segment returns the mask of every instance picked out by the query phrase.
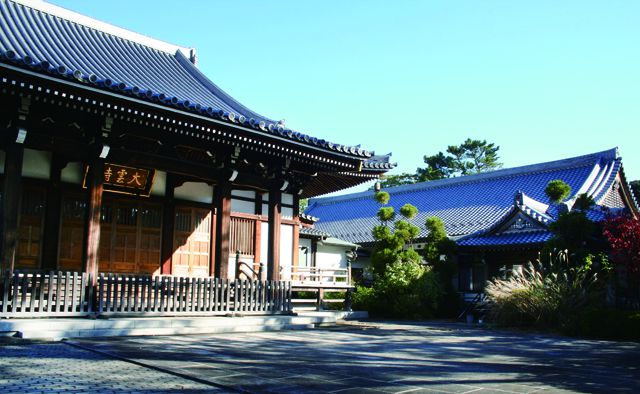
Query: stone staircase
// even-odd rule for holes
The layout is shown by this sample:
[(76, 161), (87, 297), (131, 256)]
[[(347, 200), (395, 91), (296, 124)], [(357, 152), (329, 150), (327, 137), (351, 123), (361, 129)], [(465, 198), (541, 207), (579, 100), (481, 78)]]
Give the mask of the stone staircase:
[(236, 316), (192, 317), (121, 317), (106, 319), (72, 318), (10, 319), (0, 321), (0, 335), (34, 339), (60, 340), (67, 338), (122, 336), (210, 334), (268, 331), (298, 329), (308, 329), (335, 325), (339, 320), (364, 319), (368, 317), (367, 312), (359, 312), (325, 311), (323, 312), (301, 312), (294, 315)]

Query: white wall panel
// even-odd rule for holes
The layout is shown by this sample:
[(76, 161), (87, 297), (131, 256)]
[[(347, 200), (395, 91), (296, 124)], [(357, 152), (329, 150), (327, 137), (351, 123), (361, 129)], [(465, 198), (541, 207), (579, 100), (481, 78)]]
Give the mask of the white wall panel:
[(50, 179), (51, 163), (51, 152), (41, 151), (29, 149), (24, 149), (24, 154), (22, 172), (22, 176), (27, 177), (48, 180)]
[(189, 201), (212, 204), (213, 194), (213, 186), (207, 184), (203, 182), (185, 182), (184, 184), (176, 188), (174, 194), (175, 198)]

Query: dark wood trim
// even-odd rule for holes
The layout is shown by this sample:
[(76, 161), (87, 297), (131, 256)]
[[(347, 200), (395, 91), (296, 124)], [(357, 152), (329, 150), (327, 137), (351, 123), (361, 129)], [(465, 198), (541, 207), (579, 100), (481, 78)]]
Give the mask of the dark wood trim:
[(47, 187), (45, 215), (43, 237), (43, 248), (41, 268), (45, 270), (53, 270), (58, 268), (58, 255), (62, 201), (61, 172), (67, 162), (59, 156), (54, 154), (51, 161), (50, 176), (50, 180)]
[(269, 192), (268, 209), (269, 213), (268, 232), (267, 268), (267, 279), (272, 280), (279, 280), (280, 274), (280, 228), (282, 220), (281, 219), (281, 198), (282, 194), (279, 189), (273, 189)]
[(171, 274), (173, 249), (175, 214), (175, 202), (174, 198), (175, 182), (175, 178), (171, 173), (167, 173), (165, 188), (165, 195), (163, 207), (163, 222), (161, 238), (161, 274), (166, 275)]
[(238, 212), (232, 212), (230, 213), (231, 217), (233, 217), (242, 218), (254, 220), (261, 220), (261, 216), (259, 215), (250, 214)]
[(256, 220), (254, 223), (255, 226), (254, 231), (254, 263), (260, 265), (262, 257), (261, 245), (261, 241), (262, 233), (261, 235), (262, 225), (262, 221)]
[(216, 277), (225, 279), (229, 278), (228, 265), (230, 255), (229, 250), (230, 245), (231, 207), (231, 188), (229, 184), (220, 184), (215, 188), (216, 220), (215, 259), (215, 273)]
[(216, 209), (217, 201), (217, 192), (218, 186), (214, 184), (213, 188), (212, 199), (213, 202), (210, 206), (211, 213), (210, 230), (210, 240), (209, 257), (210, 255), (209, 264), (209, 275), (215, 278), (216, 272), (216, 261), (218, 261), (216, 257), (216, 250), (217, 228), (217, 207)]
[(103, 192), (104, 170), (104, 159), (96, 159), (90, 165), (89, 173), (87, 177), (88, 196), (87, 213), (87, 219), (85, 222), (85, 243), (84, 252), (85, 272), (89, 275), (89, 279), (94, 286), (97, 282), (97, 276), (99, 268), (99, 257), (100, 235), (101, 213)]
[(261, 215), (263, 214), (262, 210), (263, 202), (263, 193), (259, 192), (256, 193), (255, 210), (255, 214), (257, 215)]
[(12, 271), (14, 270), (17, 251), (18, 236), (19, 216), (22, 193), (22, 181), (21, 177), (24, 152), (24, 146), (17, 144), (9, 144), (6, 149), (2, 203), (3, 207), (2, 232), (3, 236), (2, 243), (2, 274), (7, 270)]

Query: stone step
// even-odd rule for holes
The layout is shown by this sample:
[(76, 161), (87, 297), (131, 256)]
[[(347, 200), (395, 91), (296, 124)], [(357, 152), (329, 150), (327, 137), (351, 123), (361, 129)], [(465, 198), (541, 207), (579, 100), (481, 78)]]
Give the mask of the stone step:
[(302, 312), (296, 315), (241, 316), (231, 317), (151, 317), (96, 319), (76, 318), (28, 319), (14, 319), (0, 321), (0, 333), (11, 335), (23, 338), (60, 340), (66, 338), (116, 336), (165, 335), (248, 332), (252, 332), (294, 329), (307, 329), (317, 327), (335, 325), (337, 320), (367, 318), (366, 312), (349, 312), (328, 311), (324, 312)]

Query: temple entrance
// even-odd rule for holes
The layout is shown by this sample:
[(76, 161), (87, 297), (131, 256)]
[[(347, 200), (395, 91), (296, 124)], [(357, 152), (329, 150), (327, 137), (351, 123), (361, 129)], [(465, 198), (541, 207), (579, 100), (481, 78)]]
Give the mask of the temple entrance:
[(160, 269), (162, 216), (162, 208), (158, 205), (133, 201), (121, 200), (107, 200), (102, 204), (99, 267), (100, 272), (158, 274)]
[(45, 192), (43, 188), (35, 187), (25, 187), (23, 190), (20, 212), (16, 259), (15, 267), (21, 269), (39, 269), (41, 263), (42, 235), (44, 222), (45, 202)]
[(211, 210), (199, 208), (183, 207), (177, 207), (175, 213), (174, 248), (171, 273), (178, 276), (204, 277), (209, 276), (210, 267), (209, 266), (211, 250)]

